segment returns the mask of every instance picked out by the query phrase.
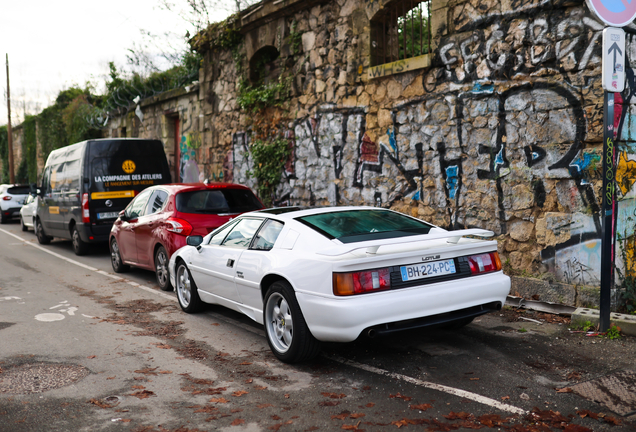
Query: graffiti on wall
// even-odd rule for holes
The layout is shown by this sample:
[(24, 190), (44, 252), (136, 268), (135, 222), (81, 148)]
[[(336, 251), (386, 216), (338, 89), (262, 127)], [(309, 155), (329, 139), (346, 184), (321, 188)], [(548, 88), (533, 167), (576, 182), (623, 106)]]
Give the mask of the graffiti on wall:
[[(598, 145), (588, 144), (593, 123), (600, 121), (597, 107), (589, 109), (595, 83), (600, 77), (584, 72), (600, 63), (599, 39), (603, 26), (578, 7), (543, 15), (535, 13), (530, 19), (515, 12), (497, 24), (492, 16), (485, 22), (465, 23), (469, 32), (442, 40), (438, 51), (441, 64), (422, 75), (426, 95), (396, 105), (391, 109), (392, 125), (382, 128), (367, 129), (368, 107), (345, 108), (321, 105), (313, 114), (292, 123), (289, 139), (294, 151), (292, 162), (287, 163), (277, 194), (280, 202), (301, 205), (329, 204), (334, 205), (361, 204), (389, 206), (402, 199), (418, 202), (421, 208), (434, 209), (433, 222), (448, 228), (483, 227), (522, 241), (537, 239), (536, 256), (525, 254), (539, 262), (559, 280), (571, 284), (598, 285), (600, 280), (600, 250), (601, 224), (596, 186), (601, 180), (601, 160)], [(617, 180), (620, 187), (619, 228), (634, 236), (633, 220), (636, 207), (633, 187), (636, 180), (636, 149), (626, 145), (620, 148)], [(618, 138), (625, 141), (636, 140), (636, 109), (632, 109), (636, 81), (630, 68), (627, 72), (631, 84), (623, 95), (625, 108), (618, 107), (614, 126)], [(251, 162), (245, 132), (234, 135), (233, 175), (236, 180), (255, 186), (247, 174)], [(519, 221), (535, 226), (529, 234), (515, 231)], [(540, 2), (520, 2), (519, 8), (539, 6)]]

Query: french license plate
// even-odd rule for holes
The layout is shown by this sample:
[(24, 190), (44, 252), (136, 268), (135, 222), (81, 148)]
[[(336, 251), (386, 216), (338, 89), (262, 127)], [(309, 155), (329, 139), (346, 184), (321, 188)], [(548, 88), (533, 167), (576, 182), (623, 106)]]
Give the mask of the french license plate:
[(103, 212), (101, 213), (97, 213), (97, 219), (101, 220), (106, 219), (112, 219), (117, 218), (119, 213), (117, 212)]
[(408, 281), (431, 277), (457, 273), (456, 272), (455, 264), (453, 259), (425, 263), (405, 266), (400, 267), (403, 282), (404, 281)]

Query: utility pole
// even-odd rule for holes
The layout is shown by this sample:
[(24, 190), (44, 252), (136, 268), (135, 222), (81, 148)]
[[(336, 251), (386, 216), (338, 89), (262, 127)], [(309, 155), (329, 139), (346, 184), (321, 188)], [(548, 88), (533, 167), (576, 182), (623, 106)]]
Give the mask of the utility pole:
[(6, 55), (6, 62), (7, 84), (7, 98), (8, 120), (8, 148), (9, 170), (9, 174), (10, 180), (8, 181), (12, 184), (16, 183), (15, 182), (14, 169), (13, 146), (11, 120), (10, 97), (9, 74), (9, 69), (8, 52)]

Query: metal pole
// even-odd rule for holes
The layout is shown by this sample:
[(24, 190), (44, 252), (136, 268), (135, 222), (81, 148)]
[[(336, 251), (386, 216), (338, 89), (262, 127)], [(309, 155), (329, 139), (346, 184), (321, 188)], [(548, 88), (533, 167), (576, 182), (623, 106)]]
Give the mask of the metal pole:
[(616, 218), (615, 181), (616, 155), (614, 139), (615, 134), (614, 127), (614, 92), (604, 91), (604, 104), (603, 162), (602, 218), (602, 232), (600, 302), (600, 316), (599, 325), (601, 333), (607, 331), (610, 326), (611, 292), (614, 285), (614, 263), (615, 259), (614, 252), (615, 224)]
[(7, 85), (7, 98), (8, 120), (8, 125), (7, 129), (8, 133), (8, 147), (9, 169), (9, 181), (12, 185), (15, 183), (14, 170), (13, 146), (12, 133), (11, 120), (10, 97), (9, 72), (8, 52), (6, 55), (6, 63)]

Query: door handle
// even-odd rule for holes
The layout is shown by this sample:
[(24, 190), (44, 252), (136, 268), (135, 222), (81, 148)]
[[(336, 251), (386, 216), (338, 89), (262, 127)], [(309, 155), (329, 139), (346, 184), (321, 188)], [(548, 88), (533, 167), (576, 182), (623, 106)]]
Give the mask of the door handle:
[(227, 267), (233, 267), (235, 260), (232, 259), (228, 259), (227, 263)]

